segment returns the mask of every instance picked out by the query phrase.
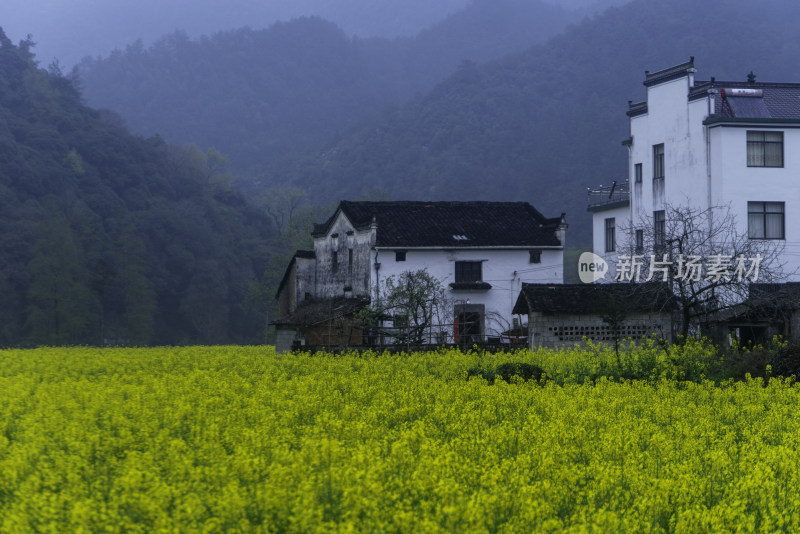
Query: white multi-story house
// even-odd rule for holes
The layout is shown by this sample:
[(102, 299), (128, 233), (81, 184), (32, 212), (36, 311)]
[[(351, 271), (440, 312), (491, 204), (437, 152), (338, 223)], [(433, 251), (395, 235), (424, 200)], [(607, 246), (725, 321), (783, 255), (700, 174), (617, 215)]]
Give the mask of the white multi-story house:
[(565, 217), (546, 218), (527, 202), (422, 202), (408, 201), (360, 202), (342, 201), (333, 215), (324, 224), (314, 225), (314, 251), (298, 251), (287, 269), (277, 295), (280, 319), (274, 322), (278, 330), (277, 348), (283, 351), (296, 342), (312, 344), (360, 344), (364, 342), (361, 330), (343, 326), (338, 330), (332, 319), (348, 317), (362, 303), (374, 297), (375, 291), (388, 277), (422, 269), (441, 282), (452, 305), (452, 324), (444, 325), (448, 342), (458, 341), (457, 337), (478, 341), (499, 336), (513, 326), (512, 310), (524, 282), (561, 283), (563, 279), (563, 257), (566, 226)]
[(743, 81), (696, 81), (694, 61), (693, 57), (687, 62), (661, 71), (645, 73), (646, 100), (638, 103), (629, 102), (630, 136), (623, 144), (629, 148), (629, 178), (617, 184), (589, 191), (589, 210), (593, 215), (593, 251), (610, 263), (608, 279), (612, 278), (623, 241), (629, 239), (638, 247), (648, 233), (657, 240), (664, 227), (668, 207), (686, 206), (699, 210), (718, 208), (727, 210), (736, 220), (741, 234), (755, 240), (771, 240), (784, 248), (781, 258), (789, 280), (797, 280), (800, 269), (800, 83), (758, 83), (752, 73)]

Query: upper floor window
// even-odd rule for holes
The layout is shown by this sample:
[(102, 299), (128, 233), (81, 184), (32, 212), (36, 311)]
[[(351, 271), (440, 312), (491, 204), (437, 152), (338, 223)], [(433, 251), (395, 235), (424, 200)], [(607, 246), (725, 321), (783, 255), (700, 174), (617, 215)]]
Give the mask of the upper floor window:
[(747, 131), (747, 163), (748, 167), (783, 167), (783, 132), (761, 131)]
[(351, 268), (352, 268), (353, 264), (353, 249), (348, 249), (348, 267)]
[(654, 225), (654, 246), (658, 249), (663, 249), (666, 244), (666, 231), (665, 210), (660, 210), (658, 211), (654, 211), (653, 215)]
[(665, 163), (664, 154), (665, 156), (664, 144), (653, 145), (653, 179), (663, 179), (665, 176)]
[(644, 250), (644, 233), (642, 229), (635, 229), (635, 254), (642, 254)]
[(605, 218), (605, 252), (615, 252), (615, 218)]
[(642, 183), (643, 175), (643, 168), (641, 163), (638, 163), (634, 165), (634, 182), (637, 183)]
[(338, 252), (333, 250), (332, 255), (332, 269), (335, 273), (338, 269)]
[(534, 264), (541, 263), (541, 250), (530, 250), (529, 253), (530, 254), (529, 259), (529, 263)]
[(396, 259), (397, 262), (406, 261), (406, 252), (408, 251), (401, 250), (403, 251), (397, 250), (399, 251), (395, 251)]
[(482, 262), (478, 261), (457, 261), (455, 264), (455, 283), (468, 282), (477, 282), (482, 281)]
[(748, 202), (748, 237), (752, 239), (785, 239), (785, 202)]

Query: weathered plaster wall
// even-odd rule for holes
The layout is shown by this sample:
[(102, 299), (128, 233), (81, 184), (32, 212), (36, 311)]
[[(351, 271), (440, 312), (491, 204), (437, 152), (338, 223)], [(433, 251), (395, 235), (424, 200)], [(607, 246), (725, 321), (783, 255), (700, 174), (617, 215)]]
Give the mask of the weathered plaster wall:
[[(613, 343), (614, 337), (611, 328), (599, 316), (574, 314), (568, 315), (543, 315), (536, 312), (529, 314), (529, 343), (531, 348), (538, 347), (547, 347), (551, 348), (568, 347), (582, 343), (584, 337), (591, 339), (595, 342)], [(624, 339), (629, 337), (635, 340), (640, 340), (652, 335), (671, 339), (672, 325), (669, 314), (631, 314), (624, 322), (620, 336)]]
[(346, 217), (341, 212), (325, 237), (315, 238), (314, 245), (316, 256), (316, 267), (315, 271), (316, 289), (314, 296), (318, 298), (330, 298), (348, 295), (354, 297), (369, 297), (370, 248), (374, 238), (374, 232), (370, 230), (357, 231)]

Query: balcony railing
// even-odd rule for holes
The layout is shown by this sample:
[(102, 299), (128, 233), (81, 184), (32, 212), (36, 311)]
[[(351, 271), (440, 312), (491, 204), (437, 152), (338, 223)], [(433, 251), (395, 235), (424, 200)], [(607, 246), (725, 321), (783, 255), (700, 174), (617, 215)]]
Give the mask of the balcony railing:
[(588, 198), (588, 209), (598, 208), (614, 204), (615, 205), (623, 206), (630, 202), (630, 187), (628, 181), (619, 183), (615, 180), (611, 185), (607, 186), (603, 185), (596, 188), (587, 188)]

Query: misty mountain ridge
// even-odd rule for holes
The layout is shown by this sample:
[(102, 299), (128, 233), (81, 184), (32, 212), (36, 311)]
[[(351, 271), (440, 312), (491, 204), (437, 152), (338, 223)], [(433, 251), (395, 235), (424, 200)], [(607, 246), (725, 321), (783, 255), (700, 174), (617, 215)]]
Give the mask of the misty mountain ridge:
[(319, 145), (329, 137), (390, 105), (401, 104), (415, 95), (425, 93), (465, 60), (481, 62), (523, 49), (558, 32), (572, 20), (567, 12), (543, 2), (512, 0), (480, 0), (412, 39), (353, 39), (334, 24), (317, 17), (300, 18), (262, 30), (244, 28), (194, 40), (180, 32), (164, 37), (148, 49), (139, 41), (102, 59), (85, 59), (79, 67), (86, 100), (94, 107), (110, 109), (122, 116), (133, 131), (141, 135), (159, 134), (170, 142), (214, 146), (230, 156), (233, 168), (241, 175), (258, 178), (296, 154)]
[[(241, 27), (266, 28), (277, 22), (305, 16), (318, 16), (336, 23), (348, 36), (393, 38), (413, 36), (468, 6), (471, 0), (405, 0), (401, 2), (390, 0), (294, 0), (290, 2), (263, 0), (109, 0), (76, 0), (69, 2), (54, 2), (46, 0), (0, 2), (0, 20), (7, 34), (18, 41), (30, 33), (38, 43), (37, 55), (45, 66), (56, 59), (68, 69), (87, 56), (95, 57), (107, 55), (111, 50), (140, 39), (149, 46), (163, 36), (179, 30), (195, 38)], [(550, 4), (575, 12), (577, 16), (599, 12), (609, 5), (621, 3), (628, 0), (545, 0)], [(516, 0), (522, 4), (528, 0)]]

